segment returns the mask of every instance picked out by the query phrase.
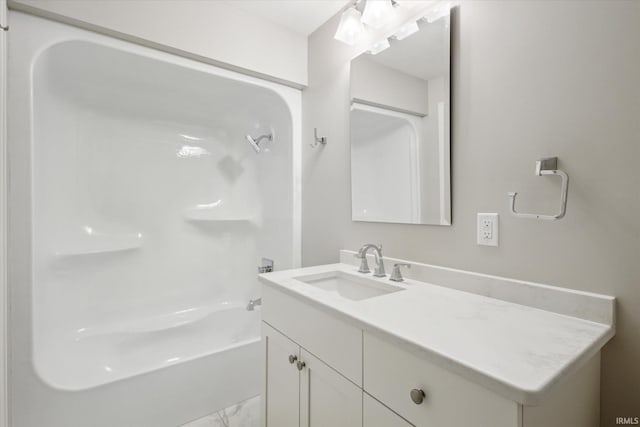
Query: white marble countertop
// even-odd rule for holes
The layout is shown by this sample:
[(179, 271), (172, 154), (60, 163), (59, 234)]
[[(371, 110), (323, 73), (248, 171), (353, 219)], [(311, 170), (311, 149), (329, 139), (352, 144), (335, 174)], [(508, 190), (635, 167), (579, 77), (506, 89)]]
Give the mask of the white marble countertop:
[(598, 352), (615, 333), (614, 326), (531, 307), (481, 295), (408, 279), (399, 284), (367, 274), (367, 278), (403, 287), (405, 290), (358, 301), (349, 300), (295, 279), (295, 277), (332, 271), (339, 271), (363, 277), (352, 264), (331, 264), (276, 272), (260, 275), (260, 280), (266, 284), (339, 316), (348, 318), (365, 330), (386, 338), (411, 351), (521, 404), (536, 405), (547, 390), (555, 383), (576, 370)]

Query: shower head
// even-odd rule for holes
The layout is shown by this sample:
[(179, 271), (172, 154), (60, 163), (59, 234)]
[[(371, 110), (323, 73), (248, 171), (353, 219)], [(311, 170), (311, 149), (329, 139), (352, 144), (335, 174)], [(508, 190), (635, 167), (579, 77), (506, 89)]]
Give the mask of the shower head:
[(261, 140), (266, 138), (269, 142), (273, 140), (273, 134), (271, 133), (269, 134), (262, 135), (254, 139), (251, 135), (247, 134), (245, 138), (250, 144), (256, 153), (260, 153), (261, 151), (259, 144)]

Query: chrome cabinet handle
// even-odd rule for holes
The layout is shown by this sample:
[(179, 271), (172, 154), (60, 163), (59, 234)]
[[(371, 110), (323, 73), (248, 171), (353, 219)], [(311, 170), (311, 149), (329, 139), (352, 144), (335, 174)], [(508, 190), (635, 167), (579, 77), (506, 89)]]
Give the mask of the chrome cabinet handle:
[(418, 405), (422, 403), (424, 400), (425, 396), (426, 396), (424, 391), (420, 389), (412, 389), (410, 393), (411, 398), (414, 403)]
[(288, 359), (290, 364), (295, 364), (293, 363), (297, 360), (297, 356), (293, 355), (289, 355)]
[(306, 365), (306, 363), (304, 362), (298, 361), (297, 364), (297, 369), (300, 371), (304, 370), (303, 369)]

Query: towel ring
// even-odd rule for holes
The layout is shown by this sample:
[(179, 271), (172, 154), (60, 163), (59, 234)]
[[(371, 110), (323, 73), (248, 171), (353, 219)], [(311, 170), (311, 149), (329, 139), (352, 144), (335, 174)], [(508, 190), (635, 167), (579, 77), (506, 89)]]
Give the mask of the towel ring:
[(544, 220), (558, 220), (565, 217), (568, 189), (569, 176), (564, 172), (557, 169), (557, 157), (553, 157), (549, 158), (546, 158), (536, 161), (536, 176), (551, 175), (559, 175), (562, 179), (562, 183), (560, 205), (560, 212), (555, 215), (520, 213), (515, 210), (515, 200), (518, 192), (509, 192), (508, 195), (510, 201), (509, 205), (511, 213), (515, 216), (521, 218)]

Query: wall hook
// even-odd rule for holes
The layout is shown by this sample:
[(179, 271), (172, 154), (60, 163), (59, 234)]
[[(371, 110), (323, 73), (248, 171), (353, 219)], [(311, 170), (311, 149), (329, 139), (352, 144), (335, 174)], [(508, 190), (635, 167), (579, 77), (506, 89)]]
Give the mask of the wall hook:
[(309, 145), (314, 148), (319, 144), (326, 145), (327, 141), (327, 139), (325, 136), (319, 137), (318, 136), (317, 132), (317, 128), (314, 128), (314, 142)]
[(553, 157), (549, 158), (546, 158), (536, 161), (536, 169), (535, 174), (539, 176), (548, 175), (559, 175), (562, 179), (562, 184), (560, 204), (560, 212), (555, 215), (532, 214), (515, 212), (515, 200), (518, 192), (509, 192), (508, 196), (510, 200), (510, 210), (513, 215), (517, 217), (524, 218), (544, 220), (557, 220), (562, 218), (565, 216), (567, 199), (569, 176), (564, 172), (557, 169), (557, 157)]

